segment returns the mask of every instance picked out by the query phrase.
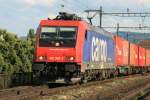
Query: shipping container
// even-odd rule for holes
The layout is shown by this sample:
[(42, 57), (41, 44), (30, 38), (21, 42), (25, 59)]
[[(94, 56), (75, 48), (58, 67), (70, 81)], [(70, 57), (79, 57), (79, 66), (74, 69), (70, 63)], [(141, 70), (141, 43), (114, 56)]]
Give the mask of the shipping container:
[(129, 57), (128, 58), (129, 54), (129, 42), (126, 40), (120, 37), (116, 36), (115, 38), (116, 46), (116, 65), (119, 66), (127, 66), (128, 64), (128, 63), (129, 59), (128, 61)]
[(130, 43), (130, 56), (129, 65), (132, 66), (138, 66), (138, 46), (134, 44)]
[(123, 43), (123, 63), (126, 65), (130, 64), (129, 63), (129, 42), (126, 40), (124, 40)]
[(118, 66), (122, 65), (122, 54), (123, 56), (122, 51), (122, 47), (123, 41), (122, 43), (122, 38), (121, 38), (117, 36), (115, 37), (116, 47), (116, 65)]
[(146, 66), (149, 66), (150, 68), (150, 50), (146, 50)]
[(139, 46), (138, 49), (138, 59), (139, 59), (138, 63), (140, 67), (143, 66), (145, 66), (145, 49)]

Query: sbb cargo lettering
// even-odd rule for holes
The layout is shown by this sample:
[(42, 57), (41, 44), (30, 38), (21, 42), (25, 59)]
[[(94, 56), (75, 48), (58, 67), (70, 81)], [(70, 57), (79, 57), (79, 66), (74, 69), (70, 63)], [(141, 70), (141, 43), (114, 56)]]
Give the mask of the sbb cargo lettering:
[(93, 61), (102, 61), (106, 62), (107, 58), (107, 42), (104, 40), (94, 37), (92, 39), (92, 47), (91, 45), (92, 49), (92, 58), (91, 56), (92, 60)]

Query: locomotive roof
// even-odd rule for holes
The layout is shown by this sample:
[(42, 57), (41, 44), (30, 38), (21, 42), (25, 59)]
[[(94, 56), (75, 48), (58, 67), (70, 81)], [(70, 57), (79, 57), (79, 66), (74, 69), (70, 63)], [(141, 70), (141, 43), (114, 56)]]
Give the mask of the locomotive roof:
[(58, 26), (56, 25), (60, 26), (63, 25), (63, 26), (67, 25), (68, 27), (68, 25), (73, 26), (78, 26), (81, 22), (84, 23), (84, 21), (70, 20), (41, 20), (40, 25), (43, 26), (47, 25), (51, 25)]
[(96, 32), (98, 34), (102, 34), (106, 36), (112, 37), (112, 39), (114, 35), (110, 32), (107, 31), (102, 28), (98, 28), (100, 27), (90, 25), (89, 28), (90, 30)]

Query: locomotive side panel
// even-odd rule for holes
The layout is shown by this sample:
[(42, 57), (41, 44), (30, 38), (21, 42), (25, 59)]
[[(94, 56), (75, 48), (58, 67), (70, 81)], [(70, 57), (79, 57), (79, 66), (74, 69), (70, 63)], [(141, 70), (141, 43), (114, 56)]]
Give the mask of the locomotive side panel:
[(83, 63), (88, 65), (84, 67), (86, 68), (84, 69), (108, 69), (113, 67), (114, 65), (115, 54), (114, 47), (115, 47), (113, 38), (110, 36), (108, 36), (104, 34), (98, 33), (93, 31), (89, 31), (88, 30), (87, 35), (85, 39), (83, 51), (84, 51), (83, 56)]

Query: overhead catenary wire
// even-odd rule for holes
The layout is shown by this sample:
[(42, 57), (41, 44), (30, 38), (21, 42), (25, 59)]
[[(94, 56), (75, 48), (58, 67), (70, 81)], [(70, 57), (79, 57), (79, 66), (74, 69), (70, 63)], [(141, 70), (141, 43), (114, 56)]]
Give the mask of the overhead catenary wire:
[(101, 20), (103, 15), (108, 15), (122, 17), (142, 17), (143, 18), (142, 23), (143, 23), (142, 26), (144, 26), (144, 20), (146, 17), (150, 17), (150, 12), (129, 12), (129, 8), (127, 11), (128, 12), (106, 12), (102, 11), (102, 6), (99, 10), (91, 9), (85, 10), (85, 12), (89, 14), (90, 13), (96, 13), (90, 18), (92, 19), (97, 15), (99, 14), (100, 15), (99, 19), (100, 17), (100, 27), (102, 27), (101, 24), (102, 24), (102, 20)]

